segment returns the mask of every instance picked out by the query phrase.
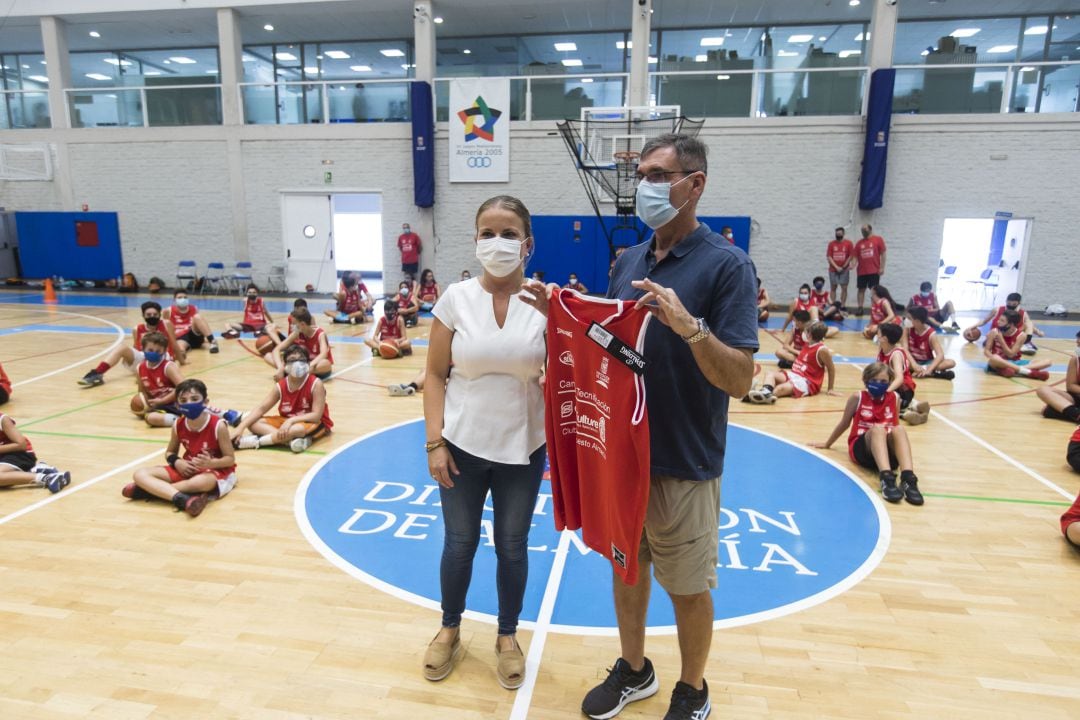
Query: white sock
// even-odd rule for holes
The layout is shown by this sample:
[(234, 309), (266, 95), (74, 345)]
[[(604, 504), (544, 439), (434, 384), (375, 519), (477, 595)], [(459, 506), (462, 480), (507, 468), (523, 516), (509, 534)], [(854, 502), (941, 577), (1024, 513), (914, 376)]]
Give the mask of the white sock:
[(264, 445), (268, 446), (273, 444), (273, 434), (267, 434), (258, 438), (260, 447)]
[(178, 416), (170, 413), (164, 413), (165, 427), (172, 427), (178, 419)]
[(1027, 367), (1021, 367), (1018, 369), (1018, 373), (1023, 376), (1028, 376), (1030, 373), (1030, 369)]

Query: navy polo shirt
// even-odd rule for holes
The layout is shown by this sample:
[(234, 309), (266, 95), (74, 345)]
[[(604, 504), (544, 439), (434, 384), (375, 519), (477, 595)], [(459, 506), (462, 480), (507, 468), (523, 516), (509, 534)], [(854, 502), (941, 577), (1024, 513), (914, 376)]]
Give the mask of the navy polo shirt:
[[(729, 394), (711, 384), (700, 370), (687, 343), (657, 318), (649, 323), (644, 343), (646, 398), (650, 425), (652, 474), (697, 480), (711, 479), (723, 474)], [(758, 350), (757, 297), (756, 272), (752, 262), (746, 254), (703, 223), (676, 245), (661, 262), (657, 262), (651, 241), (626, 249), (615, 263), (608, 292), (608, 298), (637, 299), (645, 293), (631, 286), (631, 281), (647, 279), (674, 290), (692, 317), (703, 317), (714, 335), (729, 347)]]

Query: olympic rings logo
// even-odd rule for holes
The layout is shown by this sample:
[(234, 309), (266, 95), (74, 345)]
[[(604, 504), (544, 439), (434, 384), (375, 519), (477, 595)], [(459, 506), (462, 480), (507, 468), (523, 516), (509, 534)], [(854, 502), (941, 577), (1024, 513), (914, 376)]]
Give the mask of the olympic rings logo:
[(467, 159), (467, 166), (470, 168), (486, 168), (491, 167), (492, 161), (490, 157), (486, 156), (472, 156)]

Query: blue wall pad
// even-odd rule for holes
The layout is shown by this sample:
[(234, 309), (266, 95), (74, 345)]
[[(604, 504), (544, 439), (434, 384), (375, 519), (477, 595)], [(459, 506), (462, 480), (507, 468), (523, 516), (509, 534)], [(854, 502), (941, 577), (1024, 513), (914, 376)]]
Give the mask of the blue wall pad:
[[(16, 212), (15, 217), (23, 275), (29, 278), (61, 277), (82, 280), (102, 280), (115, 279), (123, 274), (123, 269), (117, 212)], [(80, 244), (79, 235), (84, 243), (93, 241), (95, 245)]]

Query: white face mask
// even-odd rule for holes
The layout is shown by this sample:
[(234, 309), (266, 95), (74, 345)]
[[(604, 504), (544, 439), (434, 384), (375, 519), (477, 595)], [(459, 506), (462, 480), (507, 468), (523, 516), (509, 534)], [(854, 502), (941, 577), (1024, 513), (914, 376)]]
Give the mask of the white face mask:
[(799, 295), (800, 300), (806, 301), (809, 300), (810, 295), (808, 294), (810, 293), (800, 292)]
[(495, 237), (478, 239), (476, 243), (476, 257), (487, 272), (491, 275), (499, 278), (508, 276), (521, 266), (523, 259), (521, 255), (522, 241), (512, 238), (497, 236)]
[(653, 183), (643, 180), (638, 185), (636, 192), (636, 211), (638, 216), (646, 225), (655, 230), (671, 222), (688, 202), (689, 198), (678, 209), (670, 204), (670, 192), (671, 188), (689, 178), (688, 176), (675, 183)]
[(175, 301), (177, 308), (182, 310), (187, 308), (189, 304), (189, 298), (177, 298)]
[(294, 361), (289, 363), (287, 368), (289, 375), (295, 379), (300, 379), (306, 377), (310, 369), (309, 363), (302, 361)]

